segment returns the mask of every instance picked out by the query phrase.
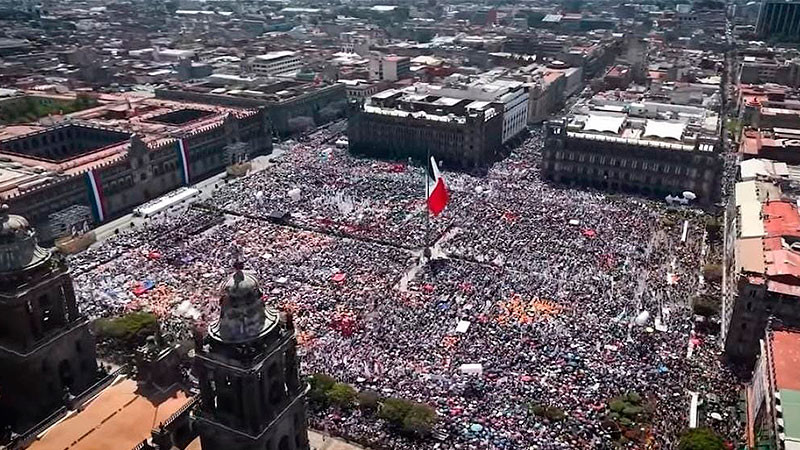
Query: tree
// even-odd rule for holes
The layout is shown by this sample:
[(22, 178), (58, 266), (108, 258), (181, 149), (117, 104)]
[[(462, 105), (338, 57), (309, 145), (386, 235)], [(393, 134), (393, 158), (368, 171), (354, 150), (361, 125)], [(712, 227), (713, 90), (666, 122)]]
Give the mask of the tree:
[(528, 409), (529, 413), (539, 417), (541, 417), (545, 416), (546, 411), (545, 407), (539, 404), (534, 404), (532, 403), (528, 405)]
[(436, 422), (438, 418), (436, 411), (428, 405), (398, 398), (388, 398), (382, 404), (379, 411), (379, 417), (386, 421), (393, 426), (400, 428), (403, 432), (419, 436), (423, 436), (429, 433)]
[(379, 417), (390, 423), (397, 425), (400, 425), (410, 409), (411, 409), (411, 403), (403, 399), (397, 398), (388, 398), (382, 404), (379, 411)]
[(545, 414), (547, 418), (553, 421), (558, 421), (563, 420), (566, 416), (565, 412), (559, 408), (551, 406), (546, 408)]
[(681, 435), (678, 448), (680, 450), (722, 450), (724, 447), (724, 441), (709, 428), (696, 428), (688, 430)]
[(335, 383), (327, 392), (327, 397), (330, 403), (340, 408), (348, 408), (354, 404), (357, 394), (356, 390), (350, 385), (343, 383)]
[(706, 264), (703, 269), (703, 275), (705, 279), (712, 282), (715, 281), (720, 281), (722, 278), (722, 269), (721, 265), (717, 264)]
[(328, 391), (336, 384), (335, 379), (325, 374), (318, 373), (311, 375), (308, 379), (310, 389), (308, 397), (311, 402), (323, 407), (327, 406), (328, 400)]
[(132, 312), (119, 317), (108, 319), (98, 319), (95, 323), (95, 330), (99, 336), (108, 338), (126, 340), (133, 340), (156, 333), (158, 328), (157, 318), (154, 314), (147, 312)]
[(402, 425), (403, 430), (408, 433), (420, 436), (424, 436), (430, 433), (437, 420), (437, 415), (434, 409), (429, 406), (424, 404), (416, 403), (409, 410), (403, 420)]
[(705, 219), (705, 226), (708, 233), (710, 239), (715, 240), (719, 238), (719, 234), (721, 230), (722, 226), (719, 220), (716, 217), (710, 216)]
[(692, 304), (693, 312), (698, 315), (709, 317), (718, 313), (720, 309), (720, 300), (712, 295), (704, 294), (693, 298)]
[(359, 407), (366, 410), (373, 411), (377, 409), (379, 405), (378, 404), (380, 398), (378, 393), (374, 391), (368, 390), (364, 390), (358, 394), (358, 401)]
[(618, 398), (613, 400), (609, 403), (609, 407), (611, 411), (621, 413), (625, 408), (627, 406), (624, 400)]

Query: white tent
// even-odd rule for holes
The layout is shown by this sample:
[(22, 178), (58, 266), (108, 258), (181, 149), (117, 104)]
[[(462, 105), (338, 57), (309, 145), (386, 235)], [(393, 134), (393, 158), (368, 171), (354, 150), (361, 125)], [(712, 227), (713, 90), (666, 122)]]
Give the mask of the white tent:
[(654, 137), (664, 139), (672, 139), (680, 142), (687, 126), (686, 122), (676, 122), (660, 120), (651, 120), (647, 120), (643, 137)]
[(469, 321), (460, 320), (458, 323), (455, 331), (458, 333), (466, 333), (470, 325)]
[(619, 134), (627, 118), (625, 115), (613, 115), (591, 114), (588, 118), (583, 129), (585, 131), (605, 132), (610, 133)]
[(465, 374), (469, 374), (481, 376), (482, 374), (482, 364), (462, 364), (459, 369), (461, 373)]

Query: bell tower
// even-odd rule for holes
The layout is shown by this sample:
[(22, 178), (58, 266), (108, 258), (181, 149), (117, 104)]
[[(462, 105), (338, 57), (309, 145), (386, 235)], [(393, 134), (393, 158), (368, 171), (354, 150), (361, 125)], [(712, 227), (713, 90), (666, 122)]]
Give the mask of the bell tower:
[(20, 433), (45, 418), (61, 406), (72, 396), (77, 396), (95, 383), (98, 376), (95, 349), (95, 340), (88, 327), (88, 319), (81, 315), (77, 307), (72, 279), (64, 261), (38, 245), (33, 230), (23, 217), (9, 214), (7, 204), (0, 207), (0, 425)]
[(196, 417), (203, 450), (308, 450), (305, 395), (307, 387), (300, 383), (296, 353), (295, 331), (290, 317), (279, 314), (277, 310), (264, 305), (258, 282), (252, 272), (244, 271), (241, 263), (236, 263), (234, 273), (222, 286), (220, 319), (209, 326), (208, 333), (200, 348), (196, 349), (195, 369), (200, 381), (201, 401)]

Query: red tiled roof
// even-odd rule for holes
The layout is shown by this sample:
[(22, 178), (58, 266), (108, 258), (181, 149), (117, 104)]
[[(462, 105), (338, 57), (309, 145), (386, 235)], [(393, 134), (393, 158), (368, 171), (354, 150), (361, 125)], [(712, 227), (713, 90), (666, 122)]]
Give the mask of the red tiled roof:
[(764, 204), (762, 211), (764, 219), (764, 227), (768, 237), (785, 236), (800, 237), (800, 214), (798, 214), (797, 207), (793, 202), (783, 201), (771, 201)]
[(771, 336), (772, 356), (776, 380), (776, 387), (779, 389), (785, 389), (800, 390), (800, 370), (796, 369), (800, 366), (800, 332), (786, 331), (773, 331)]
[(766, 274), (770, 279), (779, 277), (788, 283), (793, 285), (800, 283), (800, 254), (789, 250), (765, 251)]

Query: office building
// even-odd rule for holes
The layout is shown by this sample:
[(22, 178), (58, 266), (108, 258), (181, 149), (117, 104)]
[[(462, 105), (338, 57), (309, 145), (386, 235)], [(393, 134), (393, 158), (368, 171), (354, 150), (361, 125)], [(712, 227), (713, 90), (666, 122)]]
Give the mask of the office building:
[(369, 63), (370, 79), (384, 81), (395, 81), (411, 77), (411, 73), (410, 69), (411, 65), (410, 58), (396, 55), (381, 55), (372, 55)]
[(796, 1), (785, 1), (763, 0), (761, 4), (756, 29), (756, 33), (763, 38), (768, 39), (775, 39), (781, 41), (800, 41), (800, 2)]
[(298, 52), (292, 51), (276, 51), (254, 57), (250, 62), (252, 70), (255, 74), (263, 76), (272, 76), (282, 74), (294, 74), (302, 68), (303, 64), (301, 56)]

